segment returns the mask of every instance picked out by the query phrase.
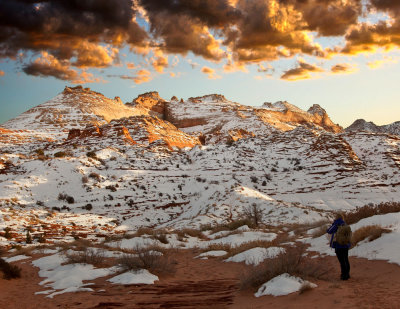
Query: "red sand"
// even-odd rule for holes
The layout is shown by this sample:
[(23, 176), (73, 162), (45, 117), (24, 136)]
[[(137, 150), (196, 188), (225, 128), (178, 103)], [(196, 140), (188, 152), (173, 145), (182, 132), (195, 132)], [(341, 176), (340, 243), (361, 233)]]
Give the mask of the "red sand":
[(240, 291), (239, 286), (241, 273), (248, 267), (241, 263), (225, 263), (214, 259), (208, 260), (202, 260), (194, 259), (195, 252), (182, 251), (175, 255), (177, 262), (177, 271), (174, 276), (164, 276), (154, 285), (134, 285), (126, 286), (109, 284), (106, 280), (108, 277), (95, 280), (94, 292), (67, 293), (56, 296), (52, 299), (47, 298), (43, 295), (34, 295), (35, 292), (45, 290), (38, 283), (43, 279), (37, 276), (38, 269), (32, 266), (29, 260), (16, 262), (23, 270), (21, 279), (9, 280), (0, 279), (0, 309), (47, 308), (208, 308), (333, 308), (400, 308), (400, 267), (383, 261), (369, 261), (364, 259), (350, 258), (352, 268), (351, 273), (352, 278), (346, 282), (338, 280), (339, 274), (339, 265), (334, 257), (321, 258), (320, 262), (328, 268), (333, 267), (334, 272), (328, 276), (326, 280), (310, 280), (318, 284), (317, 288), (300, 294), (296, 293), (281, 297), (265, 296), (256, 299), (251, 291)]

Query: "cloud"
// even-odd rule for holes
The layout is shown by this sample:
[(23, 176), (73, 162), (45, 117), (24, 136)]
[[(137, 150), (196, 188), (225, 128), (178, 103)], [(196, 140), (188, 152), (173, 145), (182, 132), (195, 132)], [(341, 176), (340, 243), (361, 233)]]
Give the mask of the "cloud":
[(136, 67), (134, 63), (132, 62), (127, 62), (126, 65), (127, 68), (130, 69), (136, 69)]
[[(49, 0), (40, 1), (24, 0), (0, 0), (0, 58), (17, 59), (20, 53), (26, 55), (22, 60), (23, 71), (36, 76), (49, 76), (66, 80), (80, 77), (80, 69), (105, 68), (121, 64), (120, 50), (129, 46), (129, 52), (144, 56), (153, 73), (163, 73), (165, 68), (175, 66), (168, 63), (168, 55), (195, 55), (214, 63), (222, 61), (224, 72), (244, 71), (249, 64), (259, 64), (284, 58), (303, 57), (327, 58), (339, 55), (354, 55), (360, 53), (371, 53), (381, 48), (388, 50), (400, 46), (400, 1), (378, 0), (173, 0), (83, 0), (79, 1)], [(296, 68), (287, 71), (281, 76), (286, 79), (309, 78), (313, 71), (299, 64)], [(323, 48), (316, 42), (323, 37), (327, 43), (330, 37), (342, 38), (343, 44), (339, 46), (332, 44)], [(32, 54), (48, 60), (29, 62)], [(129, 69), (144, 69), (149, 67), (126, 64)], [(138, 81), (151, 80), (150, 74), (142, 74)], [(379, 13), (379, 17), (370, 18), (374, 13)]]
[(331, 68), (331, 72), (335, 74), (340, 74), (351, 73), (355, 71), (355, 68), (349, 64), (345, 63), (341, 64), (337, 64), (332, 66)]
[(321, 72), (325, 71), (323, 69), (313, 65), (307, 63), (302, 60), (299, 62), (297, 67), (286, 71), (284, 73), (281, 77), (281, 79), (289, 81), (293, 81), (300, 80), (309, 79), (313, 76), (309, 72), (314, 73)]
[(0, 71), (0, 76), (4, 76), (5, 74), (5, 72), (1, 70)]
[(77, 50), (77, 60), (73, 64), (74, 66), (79, 67), (92, 67), (103, 68), (111, 65), (116, 57), (118, 53), (118, 49), (112, 49), (111, 51), (107, 48), (99, 45), (87, 42), (82, 42)]
[[(61, 63), (69, 62), (73, 66), (80, 68), (96, 67), (103, 68), (111, 65), (118, 60), (118, 49), (124, 45), (129, 45), (133, 47), (140, 47), (148, 45), (149, 34), (137, 24), (135, 16), (136, 12), (131, 0), (99, 0), (65, 1), (59, 0), (38, 2), (25, 0), (18, 1), (10, 0), (1, 0), (0, 5), (0, 57), (5, 57), (15, 59), (20, 52), (31, 51), (35, 53), (45, 52), (54, 57)], [(44, 71), (44, 64), (38, 71), (39, 63), (33, 64), (26, 64), (25, 67), (28, 72), (40, 72), (40, 76), (45, 76), (48, 71), (51, 76), (62, 79), (70, 79), (73, 72), (65, 70), (57, 72), (53, 70)]]
[(46, 52), (42, 52), (41, 56), (23, 67), (23, 70), (26, 74), (34, 76), (45, 77), (51, 76), (61, 80), (69, 81), (76, 84), (95, 83), (104, 82), (104, 80), (98, 77), (96, 77), (91, 73), (84, 71), (80, 73), (76, 70), (70, 68), (70, 64), (68, 60), (60, 61), (52, 55)]
[(159, 73), (163, 73), (164, 69), (168, 67), (169, 65), (168, 61), (168, 57), (166, 57), (161, 54), (154, 59), (153, 58), (152, 64), (153, 68)]
[(151, 81), (152, 79), (151, 72), (147, 70), (143, 69), (135, 73), (137, 74), (133, 76), (127, 75), (118, 75), (120, 74), (107, 75), (107, 77), (112, 78), (119, 78), (125, 80), (131, 80), (135, 82), (137, 84), (139, 84)]
[(207, 74), (209, 79), (218, 79), (222, 77), (218, 75), (217, 75), (214, 69), (204, 66), (201, 70), (204, 74)]
[(79, 76), (77, 71), (70, 68), (70, 64), (68, 60), (61, 61), (46, 52), (42, 52), (41, 57), (38, 58), (31, 63), (28, 64), (23, 67), (23, 71), (27, 74), (30, 75), (43, 77), (50, 76), (63, 80), (71, 81), (78, 80)]
[(398, 62), (398, 59), (394, 59), (393, 57), (385, 57), (382, 59), (376, 60), (368, 62), (367, 64), (370, 69), (376, 69), (380, 68), (386, 64), (393, 64)]

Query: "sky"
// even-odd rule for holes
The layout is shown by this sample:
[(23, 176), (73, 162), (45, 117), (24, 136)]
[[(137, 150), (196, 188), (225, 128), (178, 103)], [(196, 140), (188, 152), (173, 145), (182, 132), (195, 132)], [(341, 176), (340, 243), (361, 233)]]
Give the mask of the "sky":
[(400, 1), (396, 0), (95, 0), (43, 0), (0, 0), (0, 123), (15, 117), (21, 113), (56, 96), (65, 86), (84, 85), (111, 98), (118, 96), (125, 102), (129, 102), (143, 92), (158, 91), (163, 98), (169, 99), (174, 95), (182, 99), (214, 93), (224, 94), (227, 99), (246, 105), (259, 106), (266, 102), (285, 100), (305, 110), (314, 104), (322, 105), (334, 122), (346, 127), (359, 118), (381, 125), (400, 121), (400, 94), (398, 83), (400, 75)]

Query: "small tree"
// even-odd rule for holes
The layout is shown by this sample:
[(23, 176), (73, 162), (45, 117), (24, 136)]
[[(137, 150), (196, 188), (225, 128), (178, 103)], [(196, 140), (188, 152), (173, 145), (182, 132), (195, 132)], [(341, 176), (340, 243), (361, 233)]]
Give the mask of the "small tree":
[(255, 203), (252, 204), (252, 205), (245, 208), (244, 209), (244, 213), (246, 217), (250, 220), (251, 220), (254, 225), (255, 226), (259, 226), (262, 220), (262, 215), (263, 213), (259, 205)]
[(27, 231), (26, 236), (26, 244), (31, 244), (32, 242), (32, 238), (30, 233), (28, 229)]
[(11, 230), (11, 228), (9, 227), (5, 227), (7, 228), (4, 228), (5, 233), (4, 236), (6, 239), (11, 239), (11, 237), (12, 237), (10, 232)]

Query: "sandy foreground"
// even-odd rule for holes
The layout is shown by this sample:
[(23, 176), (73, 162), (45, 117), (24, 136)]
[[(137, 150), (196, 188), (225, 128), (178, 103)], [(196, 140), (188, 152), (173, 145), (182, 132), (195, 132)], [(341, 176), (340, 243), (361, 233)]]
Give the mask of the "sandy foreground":
[[(95, 285), (90, 286), (95, 292), (77, 292), (58, 295), (52, 299), (34, 293), (44, 289), (38, 283), (43, 280), (38, 275), (38, 269), (31, 265), (31, 260), (18, 261), (14, 263), (22, 268), (22, 275), (20, 279), (8, 280), (0, 279), (0, 308), (9, 309), (54, 308), (212, 308), (363, 308), (400, 308), (400, 266), (382, 261), (372, 261), (350, 257), (352, 279), (345, 282), (338, 280), (339, 274), (339, 265), (334, 257), (319, 258), (320, 263), (333, 271), (320, 280), (309, 279), (319, 286), (301, 294), (297, 292), (286, 296), (263, 296), (259, 298), (254, 297), (254, 291), (241, 291), (239, 286), (241, 276), (248, 266), (243, 263), (227, 263), (213, 259), (205, 260), (193, 259), (199, 252), (186, 250), (177, 252), (174, 257), (177, 262), (177, 272), (172, 276), (160, 276), (160, 280), (153, 285), (116, 285), (105, 281), (110, 277), (103, 277), (94, 281)], [(35, 254), (34, 259), (41, 256)]]

